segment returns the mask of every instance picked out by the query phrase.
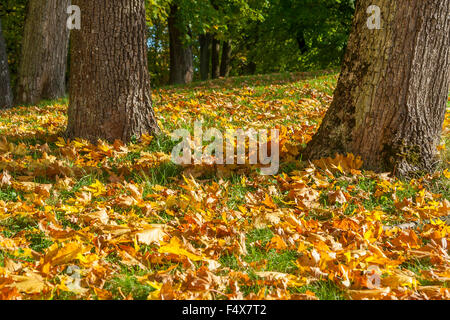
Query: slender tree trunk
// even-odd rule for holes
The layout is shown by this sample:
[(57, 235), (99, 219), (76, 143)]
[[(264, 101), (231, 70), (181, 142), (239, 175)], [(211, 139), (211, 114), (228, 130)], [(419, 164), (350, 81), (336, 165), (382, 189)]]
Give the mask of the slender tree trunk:
[(178, 13), (178, 8), (176, 5), (172, 5), (170, 11), (168, 22), (170, 42), (170, 84), (184, 84), (191, 83), (193, 79), (193, 55), (191, 46), (183, 44), (183, 35), (179, 28)]
[(400, 1), (382, 0), (376, 1), (381, 10), (381, 29), (368, 29), (367, 20), (369, 16), (366, 12), (369, 6), (373, 4), (373, 0), (359, 0), (357, 4), (353, 27), (333, 101), (318, 131), (305, 150), (305, 156), (314, 159), (350, 152), (361, 156), (366, 168), (379, 171), (391, 171), (401, 176), (408, 176), (414, 173), (428, 172), (434, 169), (437, 162), (436, 148), (439, 143), (445, 113), (450, 81), (450, 0), (418, 0)]
[(307, 52), (307, 46), (303, 31), (299, 30), (296, 34), (296, 36), (295, 38), (297, 42), (298, 47), (302, 55), (303, 54)]
[(3, 35), (1, 21), (0, 19), (0, 108), (10, 107), (12, 104), (12, 97), (13, 99), (10, 82), (10, 77), (8, 63), (8, 59), (6, 49), (5, 41)]
[(256, 72), (257, 66), (255, 62), (251, 61), (247, 64), (247, 70), (248, 74), (254, 75)]
[(23, 41), (21, 59), (19, 70), (16, 99), (18, 103), (35, 103), (43, 99), (53, 99), (61, 97), (65, 95), (65, 78), (67, 59), (69, 32), (66, 26), (67, 17), (67, 9), (70, 4), (70, 0), (30, 0), (28, 6), (28, 10), (26, 18)]
[(200, 68), (201, 80), (207, 80), (209, 75), (210, 62), (211, 58), (211, 34), (207, 33), (199, 36), (200, 48)]
[(72, 31), (71, 53), (70, 98), (67, 135), (71, 138), (80, 137), (95, 142), (99, 139), (110, 141), (117, 139), (127, 142), (133, 137), (139, 138), (144, 133), (151, 133), (159, 131), (152, 107), (150, 81), (148, 68), (145, 0), (117, 0), (113, 3), (109, 1), (73, 0), (74, 4), (79, 6), (82, 12), (81, 29)]
[(232, 54), (231, 40), (228, 40), (223, 42), (222, 51), (222, 55), (220, 69), (220, 76), (223, 77), (228, 77), (231, 70), (231, 52)]
[(212, 41), (212, 56), (211, 60), (212, 70), (211, 76), (213, 80), (219, 77), (220, 73), (220, 41), (218, 40), (214, 37)]

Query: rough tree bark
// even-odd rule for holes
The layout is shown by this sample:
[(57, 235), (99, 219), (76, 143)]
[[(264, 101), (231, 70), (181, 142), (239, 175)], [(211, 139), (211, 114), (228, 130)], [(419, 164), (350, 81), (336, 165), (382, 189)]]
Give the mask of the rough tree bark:
[(200, 70), (201, 80), (207, 80), (209, 76), (209, 72), (211, 56), (211, 34), (207, 33), (199, 36), (200, 48)]
[(99, 139), (110, 141), (117, 139), (127, 142), (133, 137), (139, 138), (142, 134), (155, 132), (159, 131), (152, 107), (150, 81), (148, 67), (146, 42), (147, 38), (145, 14), (145, 0), (117, 0), (113, 2), (108, 0), (73, 0), (73, 4), (78, 5), (82, 11), (81, 30), (72, 30), (71, 55), (71, 68), (69, 98), (68, 125), (67, 134), (69, 138), (80, 137), (95, 142)]
[(226, 40), (228, 41), (223, 41), (222, 51), (222, 55), (220, 69), (220, 76), (223, 77), (228, 77), (231, 70), (231, 52), (232, 54), (231, 40)]
[(9, 70), (8, 61), (5, 42), (3, 35), (1, 21), (0, 19), (0, 108), (11, 107), (13, 98), (10, 82), (10, 77)]
[(23, 41), (21, 58), (18, 75), (18, 79), (16, 97), (17, 103), (36, 103), (40, 100), (45, 99), (55, 99), (65, 95), (65, 78), (67, 59), (69, 32), (66, 26), (67, 17), (67, 9), (70, 4), (70, 0), (30, 0), (28, 4), (28, 10), (26, 18)]
[(193, 75), (194, 71), (193, 66), (193, 59), (192, 46), (183, 44), (183, 35), (179, 27), (178, 14), (178, 8), (176, 5), (172, 5), (170, 9), (170, 14), (168, 18), (168, 22), (170, 43), (170, 84), (182, 84), (191, 83), (193, 79)]
[[(450, 82), (450, 0), (418, 0), (402, 1), (380, 0), (359, 0), (357, 4), (353, 26), (333, 101), (317, 133), (307, 146), (303, 155), (311, 159), (333, 156), (337, 153), (350, 152), (361, 156), (366, 168), (378, 171), (391, 171), (400, 176), (409, 176), (413, 174), (433, 171), (437, 162), (436, 148), (439, 143), (445, 112)], [(368, 29), (367, 19), (371, 16), (365, 12), (372, 3), (381, 7), (381, 29)]]
[(212, 53), (211, 64), (212, 68), (211, 75), (212, 79), (217, 79), (220, 75), (220, 41), (218, 40), (214, 37), (212, 41)]

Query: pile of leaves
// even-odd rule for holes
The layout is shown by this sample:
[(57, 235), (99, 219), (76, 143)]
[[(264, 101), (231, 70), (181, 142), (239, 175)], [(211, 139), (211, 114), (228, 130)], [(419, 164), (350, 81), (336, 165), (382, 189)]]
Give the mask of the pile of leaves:
[[(63, 134), (66, 123), (67, 101), (45, 102), (37, 106), (24, 106), (0, 112), (0, 299), (449, 299), (450, 274), (448, 248), (450, 226), (438, 218), (450, 213), (450, 177), (447, 147), (441, 146), (444, 167), (437, 173), (408, 181), (399, 180), (389, 175), (360, 170), (363, 162), (356, 156), (349, 154), (312, 162), (301, 161), (298, 151), (311, 139), (331, 101), (337, 75), (283, 74), (248, 78), (233, 78), (174, 88), (162, 88), (154, 91), (155, 109), (163, 134), (154, 137), (149, 135), (126, 145), (121, 142), (92, 144), (82, 140), (65, 141)], [(206, 126), (221, 128), (281, 128), (281, 169), (276, 176), (262, 176), (253, 166), (177, 166), (169, 160), (174, 143), (168, 134), (179, 127), (192, 129), (194, 121), (201, 119)], [(416, 228), (402, 229), (394, 226), (411, 221), (421, 222)], [(448, 141), (450, 118), (447, 112), (443, 142)]]

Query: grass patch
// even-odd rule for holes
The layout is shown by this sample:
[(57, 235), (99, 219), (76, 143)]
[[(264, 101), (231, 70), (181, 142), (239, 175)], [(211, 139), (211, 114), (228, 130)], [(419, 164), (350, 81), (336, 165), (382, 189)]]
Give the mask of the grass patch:
[(131, 295), (134, 300), (146, 300), (150, 292), (156, 290), (150, 286), (145, 284), (141, 284), (134, 276), (123, 275), (119, 275), (110, 280), (106, 282), (104, 288), (112, 293), (112, 299), (117, 300), (122, 300)]
[(5, 189), (4, 190), (0, 189), (0, 200), (8, 202), (8, 201), (12, 202), (16, 202), (22, 200), (23, 200), (23, 194), (19, 191), (13, 189), (9, 187)]
[(322, 280), (310, 284), (306, 286), (290, 288), (291, 293), (304, 293), (308, 291), (314, 292), (317, 297), (321, 300), (346, 300), (344, 291), (331, 281), (327, 280)]

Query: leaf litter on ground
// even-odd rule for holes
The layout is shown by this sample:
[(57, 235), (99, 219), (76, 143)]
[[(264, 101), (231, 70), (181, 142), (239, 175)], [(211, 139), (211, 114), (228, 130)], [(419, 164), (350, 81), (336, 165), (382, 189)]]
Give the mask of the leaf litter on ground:
[[(335, 74), (299, 74), (223, 79), (174, 88), (168, 87), (154, 90), (155, 109), (163, 134), (155, 137), (150, 135), (126, 145), (121, 142), (92, 144), (79, 139), (68, 141), (62, 137), (66, 123), (67, 101), (63, 100), (31, 107), (18, 107), (0, 112), (0, 299), (373, 299), (449, 299), (450, 274), (448, 249), (449, 225), (437, 218), (448, 216), (450, 209), (448, 154), (445, 144), (448, 140), (450, 117), (447, 112), (443, 135), (443, 168), (434, 174), (403, 181), (390, 176), (362, 170), (362, 161), (355, 155), (350, 154), (309, 162), (299, 160), (300, 151), (317, 129), (330, 103), (337, 78)], [(179, 167), (170, 162), (171, 142), (169, 135), (174, 129), (182, 127), (192, 128), (196, 119), (218, 128), (280, 128), (281, 171), (275, 176), (260, 176), (255, 165), (219, 166), (208, 164)], [(402, 229), (394, 226), (413, 222), (415, 227)]]

